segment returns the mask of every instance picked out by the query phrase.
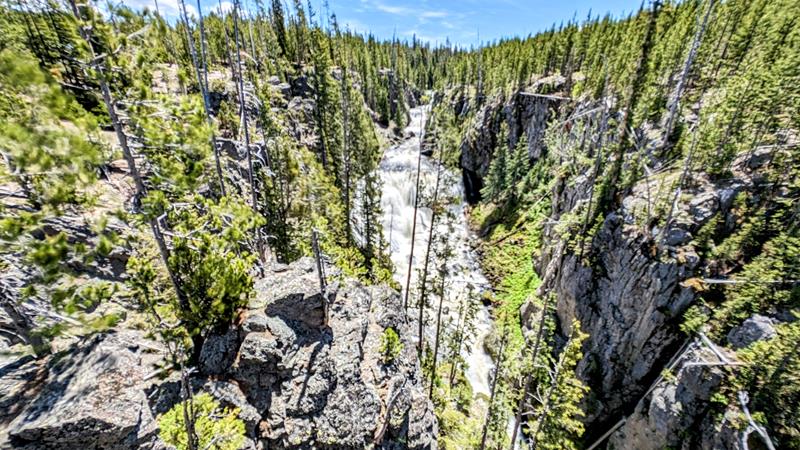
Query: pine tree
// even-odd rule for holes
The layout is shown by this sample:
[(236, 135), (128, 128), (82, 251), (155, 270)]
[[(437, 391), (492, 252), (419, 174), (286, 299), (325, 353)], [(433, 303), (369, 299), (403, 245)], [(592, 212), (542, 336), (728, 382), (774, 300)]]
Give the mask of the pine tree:
[(508, 167), (504, 184), (512, 191), (512, 195), (516, 196), (518, 183), (523, 179), (527, 172), (529, 167), (528, 144), (527, 134), (523, 133), (519, 138), (516, 145), (507, 161)]
[(481, 193), (484, 198), (490, 201), (495, 201), (499, 200), (506, 190), (507, 184), (506, 184), (508, 168), (508, 157), (507, 130), (505, 122), (503, 122), (496, 140), (495, 155), (491, 162)]
[(15, 181), (24, 201), (17, 205), (0, 205), (0, 252), (5, 270), (18, 256), (26, 271), (34, 272), (23, 288), (19, 299), (13, 292), (4, 292), (0, 305), (14, 323), (14, 338), (32, 346), (39, 355), (49, 352), (48, 337), (58, 332), (59, 328), (37, 323), (24, 311), (23, 299), (38, 298), (51, 304), (56, 311), (68, 315), (63, 320), (75, 324), (85, 311), (91, 311), (113, 292), (113, 286), (105, 282), (77, 283), (77, 271), (70, 267), (69, 261), (101, 259), (108, 255), (115, 240), (115, 233), (106, 229), (107, 217), (88, 223), (95, 234), (90, 242), (80, 243), (63, 232), (53, 233), (43, 232), (43, 227), (55, 220), (81, 213), (91, 205), (91, 197), (85, 193), (97, 180), (98, 169), (106, 155), (99, 143), (97, 122), (82, 110), (59, 86), (54, 79), (43, 72), (28, 54), (3, 49), (0, 53), (0, 91), (4, 92), (0, 105), (0, 150), (4, 164), (0, 165), (0, 178)]
[(583, 433), (584, 426), (580, 419), (584, 414), (580, 406), (581, 401), (588, 389), (574, 372), (577, 365), (583, 355), (581, 351), (582, 342), (589, 336), (580, 331), (580, 323), (574, 319), (571, 325), (571, 335), (554, 368), (551, 375), (552, 383), (544, 394), (532, 431), (531, 446), (535, 448), (552, 449), (577, 449), (577, 441)]

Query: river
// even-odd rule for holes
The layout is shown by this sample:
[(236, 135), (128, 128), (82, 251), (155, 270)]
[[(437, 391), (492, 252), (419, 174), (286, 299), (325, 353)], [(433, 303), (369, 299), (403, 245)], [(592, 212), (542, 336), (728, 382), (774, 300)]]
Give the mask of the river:
[[(390, 244), (391, 259), (394, 264), (394, 278), (401, 286), (405, 287), (408, 268), (413, 224), (416, 175), (422, 131), (429, 106), (413, 108), (410, 112), (411, 120), (405, 131), (410, 137), (402, 142), (387, 149), (379, 166), (379, 173), (383, 184), (381, 204), (382, 208), (384, 233)], [(468, 301), (480, 303), (481, 293), (489, 284), (481, 270), (477, 257), (469, 242), (474, 239), (468, 226), (461, 177), (443, 167), (440, 190), (459, 200), (449, 206), (455, 217), (453, 232), (448, 230), (439, 222), (433, 234), (450, 233), (454, 253), (448, 262), (449, 273), (446, 284), (444, 305), (454, 324), (460, 302), (467, 299), (470, 286), (474, 290)], [(481, 304), (475, 319), (476, 335), (470, 350), (462, 352), (468, 364), (466, 376), (473, 389), (474, 395), (489, 395), (489, 373), (495, 367), (492, 359), (484, 350), (483, 341), (491, 330), (492, 322), (488, 309)], [(418, 213), (409, 303), (416, 306), (416, 291), (418, 271), (423, 265), (432, 215), (430, 208), (419, 208)], [(435, 181), (438, 162), (423, 155), (420, 167), (420, 184), (432, 191)], [(434, 306), (438, 308), (439, 298), (433, 294), (429, 296), (430, 306), (427, 311), (428, 323), (425, 329), (426, 342), (431, 342), (435, 333), (436, 312)], [(429, 266), (429, 281), (437, 265), (432, 262)], [(417, 313), (413, 312), (409, 314), (416, 323)], [(439, 363), (444, 355), (440, 349)]]

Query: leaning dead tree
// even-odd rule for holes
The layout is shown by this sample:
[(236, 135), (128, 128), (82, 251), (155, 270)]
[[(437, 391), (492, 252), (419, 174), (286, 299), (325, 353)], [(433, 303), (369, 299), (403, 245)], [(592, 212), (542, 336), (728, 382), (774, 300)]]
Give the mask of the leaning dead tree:
[(695, 34), (688, 54), (687, 55), (675, 92), (675, 97), (669, 106), (667, 120), (664, 129), (664, 134), (662, 148), (663, 149), (669, 146), (670, 140), (675, 124), (682, 96), (688, 81), (688, 76), (695, 58), (707, 26), (709, 18), (714, 7), (715, 0), (710, 0), (701, 22), (698, 14), (698, 27)]
[(436, 369), (440, 345), (441, 330), (443, 309), (444, 300), (446, 295), (447, 265), (448, 260), (451, 255), (450, 249), (446, 247), (444, 250), (443, 260), (441, 264), (440, 273), (441, 281), (439, 292), (439, 301), (437, 315), (433, 357), (432, 362), (432, 367), (430, 379), (429, 398), (433, 399), (433, 393), (436, 376)]
[(490, 396), (487, 408), (487, 414), (483, 425), (481, 442), (480, 446), (480, 450), (485, 450), (489, 427), (491, 422), (498, 381), (500, 379), (502, 371), (503, 356), (508, 338), (508, 328), (506, 325), (497, 355), (498, 355), (497, 363), (490, 391)]
[[(116, 104), (108, 84), (104, 62), (108, 60), (108, 55), (97, 55), (93, 47), (91, 32), (94, 26), (84, 26), (84, 20), (75, 0), (70, 0), (69, 3), (77, 23), (80, 36), (86, 42), (91, 58), (88, 64), (94, 69), (99, 87), (113, 127), (129, 171), (134, 181), (135, 191), (135, 204), (139, 203), (146, 194), (146, 189), (140, 173), (137, 166), (121, 121), (117, 113)], [(150, 218), (148, 222), (158, 247), (161, 258), (165, 266), (179, 301), (181, 308), (189, 308), (188, 299), (182, 289), (176, 276), (169, 266), (169, 251), (156, 218)]]
[(536, 365), (536, 361), (539, 355), (542, 339), (547, 317), (550, 295), (544, 296), (541, 315), (531, 357), (531, 369), (525, 379), (523, 393), (519, 401), (512, 434), (510, 450), (514, 450), (522, 419), (526, 406), (534, 376)]
[(239, 0), (234, 0), (233, 5), (234, 38), (236, 58), (236, 72), (239, 101), (240, 103), (240, 119), (243, 127), (248, 167), (248, 181), (251, 193), (251, 206), (253, 210), (257, 212), (257, 191), (255, 185), (254, 168), (250, 138), (245, 98), (244, 85), (244, 71), (241, 59), (240, 32), (239, 31)]
[(222, 196), (226, 195), (218, 144), (215, 133), (213, 130), (213, 122), (210, 105), (208, 86), (206, 53), (205, 48), (205, 39), (202, 12), (199, 0), (197, 2), (199, 19), (202, 59), (202, 70), (196, 51), (184, 0), (180, 0), (181, 16), (186, 30), (188, 46), (203, 100), (204, 109), (206, 116), (207, 122), (211, 131), (210, 137), (212, 150), (214, 155), (217, 175), (220, 186), (220, 192)]
[(413, 268), (413, 261), (416, 233), (417, 216), (419, 204), (420, 179), (422, 155), (422, 148), (424, 137), (424, 131), (425, 127), (423, 124), (419, 139), (419, 151), (417, 163), (414, 197), (414, 208), (412, 221), (412, 225), (410, 249), (407, 275), (404, 293), (404, 307), (407, 311), (408, 305), (411, 276)]
[(329, 309), (327, 293), (327, 283), (319, 240), (318, 232), (315, 228), (312, 232), (311, 239), (312, 251), (314, 255), (320, 285), (320, 289), (322, 300), (324, 319), (323, 326), (327, 326), (329, 317)]
[(423, 335), (424, 329), (424, 310), (427, 305), (427, 279), (430, 259), (430, 255), (432, 247), (434, 230), (436, 225), (438, 207), (438, 199), (442, 169), (442, 156), (444, 152), (440, 149), (439, 156), (437, 160), (437, 169), (433, 197), (431, 205), (432, 214), (429, 226), (429, 231), (426, 251), (420, 283), (420, 291), (418, 301), (418, 333), (419, 337), (418, 350), (420, 358), (424, 350), (424, 339)]

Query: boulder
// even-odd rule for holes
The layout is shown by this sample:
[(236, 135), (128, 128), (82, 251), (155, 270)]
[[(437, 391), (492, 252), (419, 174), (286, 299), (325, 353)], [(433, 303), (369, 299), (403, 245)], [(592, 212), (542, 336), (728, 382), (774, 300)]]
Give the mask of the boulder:
[(32, 360), (12, 371), (0, 370), (0, 394), (5, 405), (7, 425), (0, 433), (0, 447), (15, 449), (104, 450), (135, 449), (158, 442), (156, 422), (150, 409), (145, 391), (149, 384), (146, 378), (161, 358), (154, 343), (150, 343), (140, 332), (121, 331), (92, 337), (70, 352), (38, 361)]
[(776, 335), (776, 331), (770, 318), (757, 314), (747, 319), (739, 326), (732, 329), (726, 337), (733, 348), (738, 349), (746, 347), (757, 341), (769, 339)]
[(231, 367), (234, 361), (235, 352), (239, 345), (238, 333), (234, 330), (221, 334), (212, 334), (207, 337), (201, 350), (199, 360), (199, 365), (200, 369), (204, 374), (211, 375), (221, 375), (227, 372)]
[[(691, 364), (682, 364), (673, 378), (663, 378), (652, 391), (638, 402), (634, 411), (620, 428), (610, 436), (608, 448), (616, 450), (660, 450), (664, 448), (699, 448), (701, 439), (707, 435), (698, 431), (703, 427), (706, 412), (710, 406), (710, 399), (725, 378), (724, 372), (717, 366), (706, 366)], [(700, 360), (717, 360), (709, 350), (697, 348), (687, 351), (680, 360), (685, 363)]]
[[(352, 280), (331, 284), (321, 293), (313, 259), (302, 259), (268, 274), (256, 284), (257, 293), (234, 332), (207, 339), (202, 354), (228, 353), (215, 359), (234, 362), (229, 370), (223, 372), (216, 388), (232, 392), (218, 398), (239, 408), (246, 414), (248, 437), (271, 449), (340, 448), (436, 448), (436, 420), (422, 382), (413, 342), (414, 333), (407, 321), (400, 296), (387, 286), (364, 286)], [(380, 341), (384, 330), (390, 327), (398, 331), (404, 348), (390, 366), (385, 365), (380, 350)], [(326, 323), (323, 305), (329, 303), (329, 316)], [(388, 412), (390, 395), (397, 398)]]
[(692, 237), (691, 233), (683, 229), (679, 228), (670, 228), (667, 232), (665, 238), (665, 244), (671, 246), (679, 246), (687, 243), (691, 241)]

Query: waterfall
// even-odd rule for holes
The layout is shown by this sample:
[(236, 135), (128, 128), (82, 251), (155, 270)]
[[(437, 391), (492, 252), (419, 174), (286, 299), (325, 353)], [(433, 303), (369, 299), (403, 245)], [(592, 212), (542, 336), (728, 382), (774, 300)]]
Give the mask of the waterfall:
[[(383, 184), (381, 204), (383, 215), (384, 234), (389, 239), (391, 258), (394, 265), (394, 279), (405, 287), (410, 251), (415, 191), (416, 174), (421, 138), (428, 106), (413, 108), (410, 112), (411, 120), (404, 133), (410, 137), (386, 150), (378, 170)], [(441, 188), (459, 201), (450, 207), (455, 217), (453, 232), (437, 227), (434, 233), (452, 233), (451, 244), (455, 252), (448, 262), (449, 274), (447, 279), (444, 305), (450, 318), (455, 322), (460, 302), (467, 297), (469, 286), (474, 289), (469, 301), (480, 302), (481, 292), (489, 285), (480, 268), (477, 257), (470, 245), (471, 234), (467, 222), (461, 177), (443, 167)], [(476, 396), (480, 394), (489, 395), (489, 373), (494, 366), (491, 357), (485, 352), (483, 342), (491, 329), (492, 322), (487, 308), (482, 305), (475, 320), (476, 334), (469, 352), (464, 351), (463, 355), (467, 362), (466, 376)], [(413, 306), (417, 283), (417, 269), (422, 267), (433, 212), (427, 208), (419, 208), (417, 216), (417, 221), (410, 302)], [(437, 169), (437, 162), (423, 155), (420, 167), (420, 186), (433, 186)], [(432, 341), (435, 330), (435, 307), (439, 301), (437, 295), (431, 294), (427, 316), (433, 318), (426, 328), (426, 341)], [(416, 313), (409, 315), (416, 320)]]

